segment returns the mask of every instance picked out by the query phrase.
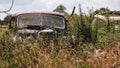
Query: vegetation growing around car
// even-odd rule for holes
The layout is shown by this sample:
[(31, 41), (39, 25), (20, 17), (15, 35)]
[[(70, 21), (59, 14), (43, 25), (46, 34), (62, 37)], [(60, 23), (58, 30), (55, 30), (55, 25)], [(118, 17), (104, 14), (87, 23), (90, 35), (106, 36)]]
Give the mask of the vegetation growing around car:
[[(41, 68), (52, 68), (56, 67), (65, 68), (107, 68), (119, 68), (120, 60), (120, 30), (114, 30), (113, 27), (115, 24), (119, 25), (120, 22), (116, 23), (108, 21), (109, 24), (107, 24), (103, 23), (103, 21), (96, 19), (95, 24), (91, 22), (93, 22), (94, 16), (95, 14), (91, 12), (89, 16), (84, 14), (80, 8), (80, 14), (75, 14), (68, 20), (67, 33), (67, 37), (66, 39), (61, 37), (59, 38), (55, 38), (54, 36), (53, 40), (50, 40), (50, 41), (42, 37), (32, 38), (33, 37), (28, 38), (28, 37), (21, 39), (23, 40), (20, 39), (18, 34), (17, 33), (13, 33), (8, 30), (9, 31), (1, 31), (0, 34), (0, 67), (3, 68), (11, 68), (15, 67), (25, 68), (29, 67), (34, 68), (32, 67)], [(13, 39), (16, 34), (16, 40)], [(71, 36), (74, 37), (75, 40), (72, 39)]]

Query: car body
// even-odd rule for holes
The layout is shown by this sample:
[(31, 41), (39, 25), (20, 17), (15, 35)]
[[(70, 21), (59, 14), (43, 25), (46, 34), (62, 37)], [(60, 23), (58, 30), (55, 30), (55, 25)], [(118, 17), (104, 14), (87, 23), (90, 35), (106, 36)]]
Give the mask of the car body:
[[(103, 15), (97, 14), (94, 16), (95, 18), (93, 21), (94, 24), (95, 20), (98, 22), (100, 22), (106, 24), (112, 24), (109, 26), (112, 26), (112, 29), (119, 30), (120, 30), (120, 16), (109, 16), (107, 17)], [(113, 24), (114, 24), (114, 25), (113, 26)]]
[[(27, 35), (27, 36), (31, 35), (35, 36), (39, 36), (44, 33), (45, 34), (49, 35), (50, 33), (50, 37), (52, 33), (53, 35), (53, 33), (57, 35), (56, 36), (62, 35), (65, 36), (66, 34), (67, 27), (66, 20), (66, 19), (63, 13), (55, 12), (26, 12), (24, 13), (20, 13), (13, 16), (13, 19), (15, 19), (15, 23), (14, 26), (16, 26), (16, 32), (20, 34), (21, 35)], [(11, 24), (12, 26), (12, 23)]]
[(94, 16), (94, 17), (91, 24), (91, 34), (93, 35), (91, 35), (93, 39), (91, 40), (96, 41), (97, 39), (97, 37), (102, 35), (103, 34), (110, 32), (114, 33), (117, 32), (115, 33), (120, 32), (120, 12), (113, 11), (109, 11), (109, 13), (103, 12), (105, 13), (99, 13), (95, 15)]

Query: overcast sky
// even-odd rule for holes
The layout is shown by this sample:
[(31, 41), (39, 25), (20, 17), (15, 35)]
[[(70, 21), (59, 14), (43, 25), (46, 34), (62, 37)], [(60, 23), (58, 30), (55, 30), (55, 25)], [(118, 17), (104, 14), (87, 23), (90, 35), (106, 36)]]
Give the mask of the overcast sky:
[[(14, 4), (13, 8), (12, 9), (9, 13), (13, 13), (11, 14), (15, 13), (29, 11), (51, 11), (56, 8), (59, 4), (61, 4), (65, 6), (67, 10), (66, 10), (69, 14), (72, 10), (73, 6), (76, 6), (76, 14), (79, 10), (77, 9), (79, 8), (79, 4), (81, 4), (81, 6), (83, 10), (83, 11), (87, 12), (88, 8), (91, 9), (91, 8), (96, 9), (103, 8), (101, 7), (105, 8), (107, 7), (111, 10), (115, 10), (120, 11), (120, 0), (13, 0), (15, 1)], [(0, 0), (0, 11), (6, 10), (10, 8), (11, 2), (11, 0)], [(0, 14), (0, 19), (3, 19), (6, 15), (7, 14), (1, 13)]]

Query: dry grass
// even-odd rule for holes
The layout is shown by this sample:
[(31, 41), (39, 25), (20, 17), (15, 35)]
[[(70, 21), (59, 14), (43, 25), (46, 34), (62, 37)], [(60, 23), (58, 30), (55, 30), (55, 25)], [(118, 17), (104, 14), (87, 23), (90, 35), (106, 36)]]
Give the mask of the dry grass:
[[(23, 39), (22, 42), (17, 42), (19, 41), (13, 42), (11, 42), (11, 45), (5, 45), (7, 46), (6, 50), (1, 50), (0, 53), (0, 67), (5, 68), (11, 68), (15, 67), (22, 68), (119, 68), (120, 66), (120, 43), (118, 42), (114, 47), (110, 49), (110, 47), (106, 46), (102, 49), (98, 49), (90, 45), (93, 45), (91, 44), (86, 45), (91, 49), (89, 49), (85, 51), (79, 50), (81, 49), (72, 48), (69, 42), (65, 40), (53, 41), (55, 40), (48, 42), (50, 43), (46, 43), (46, 41), (31, 39)], [(56, 44), (57, 41), (57, 46)], [(1, 43), (0, 45), (2, 45)]]
[[(16, 35), (17, 40), (13, 41), (14, 34), (11, 33), (13, 32), (6, 31), (8, 32), (2, 31), (0, 33), (0, 68), (120, 68), (120, 32), (113, 33), (109, 32), (101, 31), (96, 41), (96, 36), (95, 39), (94, 37), (95, 42), (93, 45), (91, 42), (92, 38), (91, 37), (90, 28), (90, 24), (92, 20), (91, 17), (87, 18), (87, 20), (84, 15), (79, 22), (79, 19), (68, 24), (68, 27), (70, 31), (68, 33), (68, 37), (67, 39), (57, 38), (59, 39), (54, 39), (50, 41), (46, 40), (42, 38), (36, 38), (38, 39), (30, 38), (25, 38), (21, 40), (19, 38), (17, 34)], [(78, 43), (76, 44), (72, 44), (75, 42), (72, 42), (71, 38), (69, 39), (70, 36), (74, 35), (78, 38), (74, 41)], [(93, 36), (95, 35), (93, 31)], [(85, 18), (85, 19), (82, 20), (82, 18)], [(84, 27), (84, 24), (85, 25), (87, 26)], [(80, 25), (81, 25), (81, 27), (79, 27)], [(83, 27), (82, 25), (81, 24), (83, 24)], [(85, 22), (87, 23), (84, 23)]]

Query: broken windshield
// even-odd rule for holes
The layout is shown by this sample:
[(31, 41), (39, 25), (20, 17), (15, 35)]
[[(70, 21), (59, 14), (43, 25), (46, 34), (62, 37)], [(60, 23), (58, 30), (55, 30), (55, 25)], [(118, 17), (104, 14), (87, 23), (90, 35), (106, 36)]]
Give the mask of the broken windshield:
[(64, 29), (65, 27), (65, 20), (62, 16), (50, 14), (42, 14), (38, 13), (40, 14), (34, 13), (30, 13), (28, 14), (22, 14), (18, 16), (17, 21), (17, 26), (20, 28), (27, 27), (28, 25), (37, 26), (43, 26), (47, 25), (48, 26), (52, 26), (56, 28)]

